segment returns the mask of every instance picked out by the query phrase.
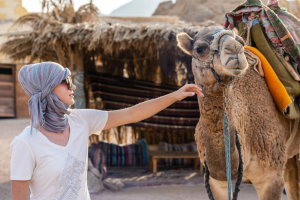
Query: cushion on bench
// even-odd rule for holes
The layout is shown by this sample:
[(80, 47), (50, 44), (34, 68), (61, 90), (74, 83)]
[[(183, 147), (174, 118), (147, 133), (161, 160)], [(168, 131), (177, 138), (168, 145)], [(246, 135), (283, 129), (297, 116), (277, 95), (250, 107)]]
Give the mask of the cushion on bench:
[(104, 153), (105, 157), (105, 161), (107, 166), (138, 166), (147, 165), (148, 163), (148, 155), (147, 144), (145, 139), (141, 139), (143, 140), (140, 140), (135, 143), (128, 145), (122, 145), (124, 146), (104, 142), (100, 141), (98, 144), (94, 143), (89, 147), (89, 157), (90, 157), (93, 164), (95, 163), (99, 163), (99, 159), (102, 157), (98, 155), (99, 149)]
[[(193, 142), (185, 144), (171, 144), (164, 142), (159, 142), (159, 149), (163, 151), (188, 152), (197, 152), (197, 147), (196, 142)], [(162, 163), (168, 166), (186, 165), (190, 166), (194, 165), (195, 159), (185, 158), (164, 158), (166, 159), (162, 159)]]

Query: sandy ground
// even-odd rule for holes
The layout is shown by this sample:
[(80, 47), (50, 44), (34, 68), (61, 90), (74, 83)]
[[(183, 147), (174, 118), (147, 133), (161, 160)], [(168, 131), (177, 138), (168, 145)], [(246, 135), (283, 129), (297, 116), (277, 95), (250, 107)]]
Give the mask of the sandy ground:
[[(195, 200), (208, 200), (205, 188), (202, 186), (163, 186), (159, 187), (137, 188), (126, 189), (118, 192), (105, 191), (100, 194), (91, 194), (91, 199), (94, 200), (151, 200), (155, 199), (172, 200), (180, 200), (184, 199)], [(0, 150), (1, 154), (0, 159), (0, 200), (7, 200), (11, 199), (11, 188), (9, 174), (10, 176), (10, 152), (9, 150), (10, 144), (15, 136), (22, 132), (23, 129), (30, 124), (30, 119), (28, 118), (26, 119), (0, 119)], [(241, 191), (238, 199), (249, 200), (257, 200), (258, 198), (255, 189), (251, 186), (241, 186)], [(286, 195), (283, 195), (283, 200), (287, 200), (288, 199)]]
[(15, 136), (16, 136), (21, 133), (24, 128), (30, 124), (30, 119), (0, 119), (0, 153), (1, 151), (0, 158), (0, 200), (6, 200), (11, 199), (11, 194), (10, 175), (10, 145)]
[[(160, 186), (162, 187), (144, 188), (138, 188), (126, 189), (122, 191), (118, 192), (105, 191), (101, 194), (97, 195), (91, 195), (91, 200), (150, 200), (158, 199), (167, 200), (181, 200), (185, 199), (192, 200), (209, 200), (205, 188), (202, 186)], [(258, 198), (256, 192), (252, 186), (243, 186), (238, 196), (238, 199), (249, 200), (257, 200)], [(282, 198), (285, 200), (286, 198)]]

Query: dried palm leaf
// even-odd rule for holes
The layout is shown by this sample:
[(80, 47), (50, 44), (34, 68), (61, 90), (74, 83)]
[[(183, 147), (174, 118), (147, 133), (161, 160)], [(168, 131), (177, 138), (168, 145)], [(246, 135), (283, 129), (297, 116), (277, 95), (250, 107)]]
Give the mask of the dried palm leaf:
[(78, 10), (75, 14), (73, 19), (73, 23), (91, 22), (94, 22), (99, 20), (99, 12), (100, 14), (98, 7), (91, 3), (89, 3), (81, 6), (80, 6)]

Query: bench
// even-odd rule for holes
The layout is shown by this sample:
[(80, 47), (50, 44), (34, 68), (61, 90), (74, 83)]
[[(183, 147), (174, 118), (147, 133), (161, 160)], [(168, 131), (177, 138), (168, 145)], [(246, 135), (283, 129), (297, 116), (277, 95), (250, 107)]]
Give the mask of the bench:
[[(165, 151), (149, 151), (149, 170), (153, 170), (153, 174), (156, 174), (157, 172), (157, 159), (162, 158), (190, 158), (195, 159), (195, 162), (194, 169), (197, 170), (199, 155), (198, 157), (198, 152), (183, 152)], [(200, 165), (200, 174), (203, 175), (203, 168), (201, 164)]]

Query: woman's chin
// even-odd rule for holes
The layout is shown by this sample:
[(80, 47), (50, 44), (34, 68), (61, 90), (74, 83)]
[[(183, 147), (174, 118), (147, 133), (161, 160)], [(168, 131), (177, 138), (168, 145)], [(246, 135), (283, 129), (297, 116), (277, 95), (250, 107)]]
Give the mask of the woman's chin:
[(68, 97), (70, 97), (70, 98), (67, 104), (68, 105), (70, 106), (74, 104), (75, 103), (74, 96), (72, 95)]
[(75, 102), (74, 98), (70, 104), (69, 103), (70, 106), (74, 104)]
[(71, 100), (69, 100), (69, 101), (64, 104), (66, 104), (70, 106), (72, 106), (75, 102), (75, 100), (73, 99)]

